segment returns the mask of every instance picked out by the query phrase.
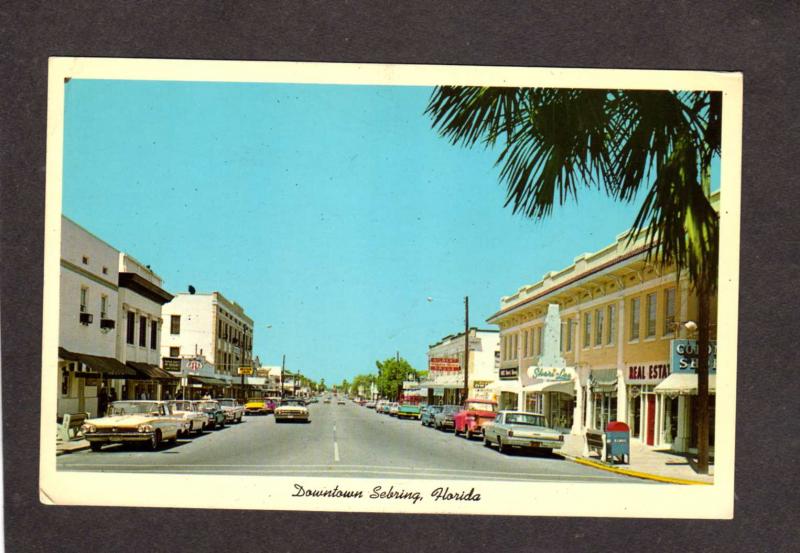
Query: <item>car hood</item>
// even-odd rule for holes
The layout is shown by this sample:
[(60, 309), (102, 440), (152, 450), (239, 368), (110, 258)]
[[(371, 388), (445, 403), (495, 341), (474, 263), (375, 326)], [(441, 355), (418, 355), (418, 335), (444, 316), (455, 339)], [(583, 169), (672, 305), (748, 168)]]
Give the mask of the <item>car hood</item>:
[(130, 415), (121, 415), (111, 416), (95, 419), (90, 419), (85, 422), (92, 424), (99, 428), (116, 427), (126, 427), (128, 426), (135, 427), (141, 424), (156, 422), (166, 418), (149, 415), (139, 414), (132, 414)]

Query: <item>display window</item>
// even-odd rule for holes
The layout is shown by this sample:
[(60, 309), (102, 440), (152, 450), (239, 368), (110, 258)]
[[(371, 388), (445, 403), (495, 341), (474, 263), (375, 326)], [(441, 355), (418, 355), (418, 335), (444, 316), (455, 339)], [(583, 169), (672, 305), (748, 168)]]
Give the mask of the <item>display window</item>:
[(593, 393), (594, 411), (593, 429), (604, 430), (608, 422), (617, 420), (617, 394), (615, 390), (614, 392), (597, 392)]

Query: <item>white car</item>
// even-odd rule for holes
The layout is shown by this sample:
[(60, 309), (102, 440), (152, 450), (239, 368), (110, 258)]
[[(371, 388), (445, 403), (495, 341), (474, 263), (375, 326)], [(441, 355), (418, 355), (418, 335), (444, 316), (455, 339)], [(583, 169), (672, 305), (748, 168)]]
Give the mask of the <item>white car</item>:
[(182, 435), (187, 435), (192, 432), (202, 433), (203, 429), (207, 424), (208, 420), (208, 416), (206, 413), (199, 411), (194, 403), (188, 400), (174, 400), (170, 402), (170, 407), (174, 415), (180, 417), (185, 423)]
[(564, 435), (558, 430), (548, 427), (546, 419), (543, 415), (528, 412), (504, 410), (497, 413), (495, 420), (483, 426), (484, 446), (496, 446), (502, 454), (511, 448), (536, 449), (546, 449), (551, 451), (562, 447), (564, 442)]
[(220, 398), (216, 399), (224, 411), (226, 423), (240, 423), (246, 409), (235, 398)]
[(275, 422), (296, 421), (309, 423), (310, 421), (309, 411), (302, 399), (284, 399), (274, 412)]
[(126, 401), (115, 401), (109, 406), (106, 417), (86, 420), (81, 428), (85, 439), (89, 441), (92, 451), (99, 451), (106, 443), (124, 443), (135, 442), (146, 445), (151, 449), (156, 450), (163, 441), (175, 442), (180, 431), (185, 428), (183, 418), (172, 414), (169, 404), (165, 401), (130, 400)]

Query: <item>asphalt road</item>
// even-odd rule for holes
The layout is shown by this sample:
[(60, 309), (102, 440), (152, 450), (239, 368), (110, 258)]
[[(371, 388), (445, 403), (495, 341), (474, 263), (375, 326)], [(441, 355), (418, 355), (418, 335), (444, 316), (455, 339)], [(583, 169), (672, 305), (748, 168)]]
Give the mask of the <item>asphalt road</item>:
[(566, 460), (557, 455), (520, 453), (500, 454), (496, 449), (484, 447), (481, 440), (472, 441), (422, 426), (417, 420), (399, 420), (349, 402), (345, 405), (319, 403), (310, 405), (311, 423), (276, 423), (271, 415), (245, 417), (242, 423), (162, 446), (158, 452), (147, 451), (133, 446), (108, 445), (100, 453), (87, 450), (57, 457), (58, 470), (290, 476), (298, 475), (313, 476), (427, 478), (577, 482), (612, 482), (645, 483), (639, 480), (585, 466)]

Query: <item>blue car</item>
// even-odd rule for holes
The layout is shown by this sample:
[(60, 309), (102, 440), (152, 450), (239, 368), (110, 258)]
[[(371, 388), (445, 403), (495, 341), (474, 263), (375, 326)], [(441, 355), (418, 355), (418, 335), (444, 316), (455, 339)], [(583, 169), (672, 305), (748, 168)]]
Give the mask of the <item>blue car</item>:
[(440, 405), (428, 405), (422, 409), (420, 418), (422, 426), (427, 426), (432, 427), (434, 424), (434, 420), (435, 414), (440, 413), (443, 407)]

